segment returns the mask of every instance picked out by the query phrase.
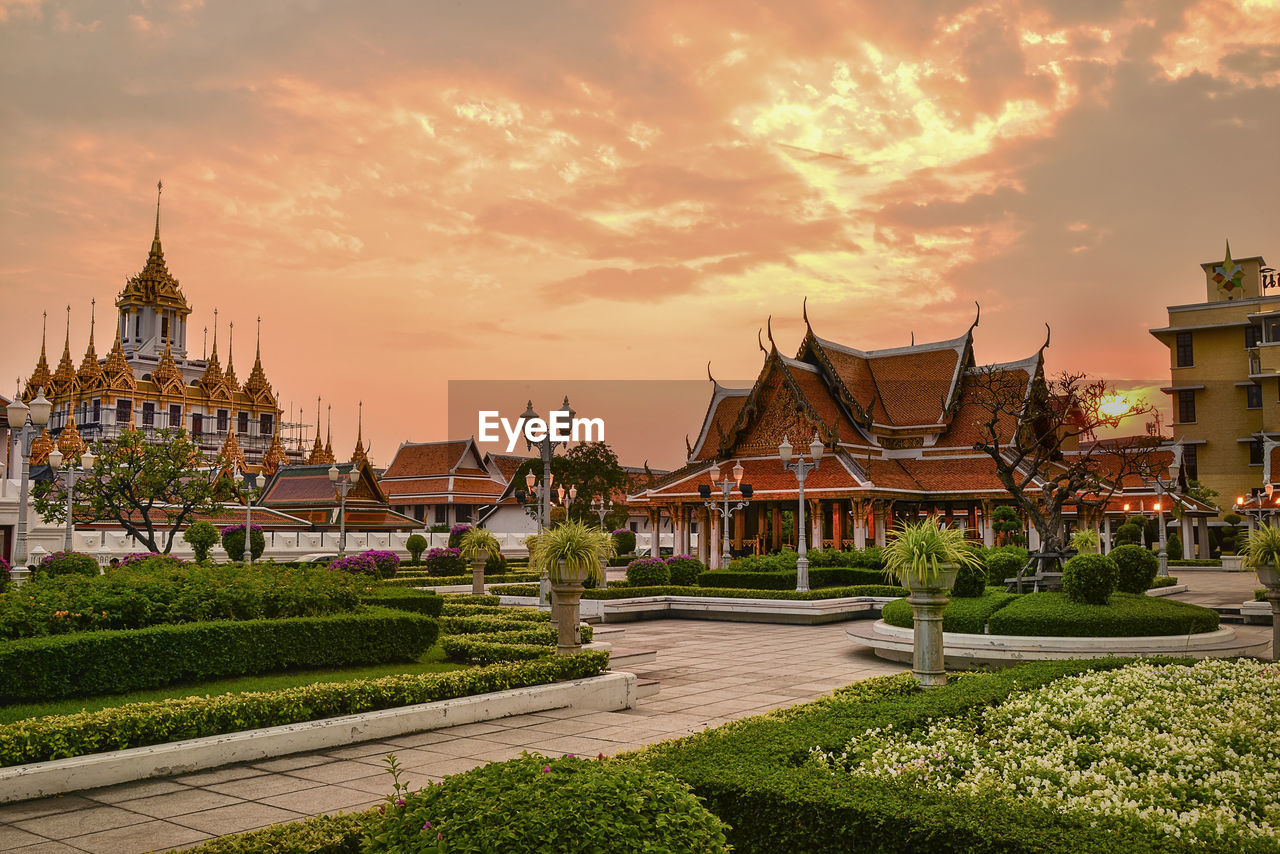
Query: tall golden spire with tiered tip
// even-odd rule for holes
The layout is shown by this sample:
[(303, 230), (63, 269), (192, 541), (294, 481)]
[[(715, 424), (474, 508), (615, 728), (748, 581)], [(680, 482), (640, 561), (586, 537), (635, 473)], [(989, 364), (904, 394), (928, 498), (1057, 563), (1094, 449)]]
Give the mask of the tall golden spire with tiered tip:
[(259, 316), (257, 339), (255, 350), (255, 361), (250, 374), (244, 385), (243, 390), (255, 403), (276, 405), (277, 402), (270, 384), (267, 380), (261, 363), (260, 342), (260, 334), (261, 320)]
[(326, 439), (324, 450), (324, 456), (322, 462), (326, 464), (332, 465), (336, 463), (336, 458), (333, 451), (332, 442), (332, 434), (331, 430), (332, 424), (332, 404), (327, 406), (327, 416)]
[(77, 374), (77, 378), (82, 391), (88, 392), (96, 390), (100, 387), (103, 376), (103, 370), (96, 353), (95, 347), (96, 299), (91, 301), (91, 325), (88, 346)]
[(116, 300), (116, 306), (121, 309), (145, 306), (172, 309), (185, 318), (191, 311), (178, 282), (167, 270), (160, 239), (159, 226), (160, 195), (163, 186), (161, 181), (157, 186), (156, 225), (152, 245), (144, 269), (128, 281)]
[(152, 374), (152, 380), (162, 393), (178, 396), (185, 396), (185, 389), (181, 372), (178, 368), (172, 353), (170, 339), (166, 336), (165, 343), (165, 348), (161, 358)]
[(59, 450), (65, 458), (78, 458), (87, 447), (78, 431), (73, 412), (69, 417), (67, 424), (60, 433), (56, 443)]
[(47, 464), (49, 452), (56, 446), (52, 438), (46, 425), (41, 434), (31, 443), (29, 465), (33, 466)]
[(66, 334), (63, 354), (50, 382), (50, 397), (55, 399), (65, 397), (73, 397), (78, 391), (78, 384), (75, 367), (71, 357), (69, 346), (69, 321), (71, 308), (68, 304), (67, 309)]
[(102, 381), (105, 388), (115, 391), (131, 391), (136, 389), (136, 381), (133, 371), (124, 354), (120, 329), (117, 325), (114, 343), (102, 367)]
[(229, 472), (238, 468), (242, 472), (246, 467), (245, 455), (239, 445), (235, 430), (231, 429), (227, 432), (226, 437), (217, 457), (217, 458)]
[(268, 449), (264, 454), (261, 461), (262, 472), (268, 476), (272, 476), (283, 466), (287, 464), (287, 457), (280, 432), (278, 428)]
[(350, 462), (355, 463), (367, 462), (367, 448), (364, 447), (362, 440), (362, 400), (359, 405), (357, 441)]
[(47, 321), (47, 311), (42, 314), (42, 340), (40, 356), (37, 364), (29, 378), (22, 394), (23, 401), (28, 403), (39, 395), (40, 390), (51, 388), (52, 374), (49, 368), (46, 355)]
[(227, 366), (223, 373), (224, 380), (228, 391), (233, 394), (239, 390), (239, 383), (234, 370), (233, 362), (234, 324), (232, 321), (229, 325), (228, 360)]
[(214, 308), (214, 331), (212, 351), (208, 358), (205, 371), (199, 381), (199, 385), (208, 397), (212, 399), (227, 399), (225, 380), (219, 364), (218, 351), (218, 309)]
[(320, 409), (321, 399), (318, 395), (317, 400), (317, 409), (316, 432), (314, 445), (306, 461), (307, 465), (316, 465), (323, 464), (324, 460), (324, 449), (321, 442), (320, 431)]

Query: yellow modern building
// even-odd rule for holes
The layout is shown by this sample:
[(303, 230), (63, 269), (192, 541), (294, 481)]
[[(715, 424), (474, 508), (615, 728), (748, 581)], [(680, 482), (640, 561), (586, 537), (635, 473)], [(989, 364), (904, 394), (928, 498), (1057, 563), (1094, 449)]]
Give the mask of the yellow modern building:
[[(1162, 390), (1172, 397), (1174, 437), (1184, 442), (1184, 465), (1188, 476), (1219, 492), (1216, 503), (1228, 509), (1238, 496), (1247, 496), (1263, 488), (1266, 440), (1280, 440), (1280, 277), (1260, 256), (1232, 259), (1229, 244), (1223, 261), (1201, 263), (1205, 276), (1205, 302), (1168, 306), (1168, 326), (1149, 331), (1170, 350), (1171, 384)], [(1280, 474), (1279, 469), (1268, 473), (1273, 482)]]

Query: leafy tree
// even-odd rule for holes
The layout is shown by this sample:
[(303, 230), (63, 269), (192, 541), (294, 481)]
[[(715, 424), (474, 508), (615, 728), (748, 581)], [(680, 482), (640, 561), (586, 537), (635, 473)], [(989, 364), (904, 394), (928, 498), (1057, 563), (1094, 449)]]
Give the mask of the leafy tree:
[(406, 549), (410, 552), (412, 563), (417, 564), (421, 559), (422, 554), (425, 552), (428, 546), (428, 540), (422, 535), (416, 533), (407, 538), (406, 545)]
[[(568, 513), (569, 519), (586, 523), (594, 527), (599, 526), (599, 516), (592, 506), (593, 501), (603, 497), (612, 501), (630, 489), (630, 477), (606, 442), (577, 444), (563, 454), (552, 457), (551, 464), (553, 500), (558, 500), (556, 490), (562, 485), (566, 490), (571, 486), (577, 486), (577, 495)], [(519, 466), (512, 477), (518, 489), (525, 489), (525, 477), (531, 470), (536, 478), (535, 490), (540, 488), (543, 472), (542, 459), (530, 459)], [(618, 504), (605, 518), (605, 531), (626, 521), (626, 510)], [(553, 511), (553, 521), (565, 519), (563, 513), (557, 514)], [(536, 495), (530, 498), (536, 501)]]
[(1020, 533), (1022, 529), (1022, 523), (1014, 508), (1007, 505), (997, 505), (992, 512), (992, 528), (996, 535), (997, 545), (1002, 546), (1014, 540), (1020, 539)]
[(213, 524), (205, 520), (200, 520), (188, 527), (183, 535), (183, 540), (192, 546), (195, 553), (196, 561), (202, 563), (206, 561), (210, 550), (219, 540), (219, 531)]
[[(159, 430), (152, 442), (139, 430), (126, 430), (113, 441), (94, 443), (96, 458), (93, 469), (76, 480), (73, 517), (77, 525), (111, 521), (139, 540), (151, 552), (170, 553), (175, 536), (196, 516), (215, 513), (220, 509), (220, 486), (217, 467), (205, 465), (197, 446), (181, 428)], [(65, 521), (66, 489), (61, 480), (39, 483), (33, 492), (36, 508), (46, 522), (55, 523)]]

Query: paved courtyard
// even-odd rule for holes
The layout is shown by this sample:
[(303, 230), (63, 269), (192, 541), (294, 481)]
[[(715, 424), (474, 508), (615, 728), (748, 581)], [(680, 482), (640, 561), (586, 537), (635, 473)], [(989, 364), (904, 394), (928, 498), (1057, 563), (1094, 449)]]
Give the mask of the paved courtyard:
[(553, 711), (449, 728), (408, 736), (168, 778), (143, 781), (61, 797), (0, 806), (0, 850), (34, 854), (93, 852), (124, 854), (187, 846), (212, 837), (339, 810), (352, 811), (376, 804), (391, 788), (381, 760), (394, 751), (414, 786), (528, 750), (552, 755), (616, 753), (814, 698), (854, 681), (903, 669), (855, 649), (845, 638), (845, 624), (808, 627), (683, 620), (662, 620), (626, 624), (620, 646), (659, 650), (656, 662), (632, 668), (641, 677), (659, 680), (661, 692), (622, 712)]

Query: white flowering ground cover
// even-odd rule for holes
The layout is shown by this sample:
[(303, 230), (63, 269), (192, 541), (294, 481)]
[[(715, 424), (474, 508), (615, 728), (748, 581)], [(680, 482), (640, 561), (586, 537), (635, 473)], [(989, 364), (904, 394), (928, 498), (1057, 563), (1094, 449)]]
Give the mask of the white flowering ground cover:
[(870, 730), (852, 739), (840, 753), (813, 750), (812, 759), (837, 774), (901, 779), (923, 788), (1035, 802), (1070, 814), (1087, 824), (1108, 825), (1117, 821), (1220, 851), (1247, 840), (1277, 842), (1280, 829), (1280, 666), (1249, 660), (1205, 660), (1189, 666), (1157, 666), (1144, 663), (1062, 679), (1041, 688), (1017, 694), (971, 718), (939, 720), (921, 732), (905, 733), (888, 728)]

